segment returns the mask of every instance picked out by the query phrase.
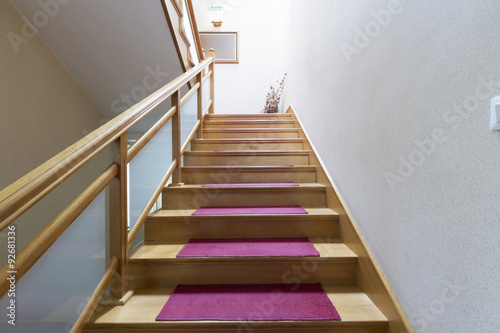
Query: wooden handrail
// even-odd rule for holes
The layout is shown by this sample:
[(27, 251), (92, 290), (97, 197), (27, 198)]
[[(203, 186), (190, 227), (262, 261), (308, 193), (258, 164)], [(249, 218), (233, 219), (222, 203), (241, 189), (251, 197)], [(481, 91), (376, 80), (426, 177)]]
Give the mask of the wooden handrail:
[(195, 41), (195, 44), (198, 56), (198, 60), (201, 61), (205, 58), (204, 57), (202, 50), (201, 40), (199, 36), (199, 32), (197, 24), (195, 15), (194, 14), (194, 8), (192, 2), (192, 0), (186, 0), (187, 7), (186, 9)]
[(184, 106), (191, 97), (192, 96), (195, 94), (200, 86), (200, 85), (201, 84), (197, 83), (181, 98), (180, 105), (180, 107)]
[(118, 259), (114, 256), (110, 261), (106, 269), (104, 277), (101, 280), (97, 287), (71, 331), (71, 333), (81, 333), (88, 321), (91, 317), (99, 302), (118, 269), (119, 263)]
[(212, 73), (211, 69), (202, 79), (202, 84), (208, 79), (209, 79)]
[[(16, 256), (16, 281), (19, 281), (23, 276), (76, 219), (118, 174), (119, 168), (117, 164), (112, 164), (99, 176), (81, 193), (55, 218)], [(10, 282), (6, 279), (10, 274), (7, 272), (12, 271), (7, 263), (0, 272), (0, 300), (9, 289)]]
[(213, 63), (213, 57), (209, 57), (199, 64), (137, 104), (104, 125), (37, 168), (0, 192), (0, 228), (0, 232), (14, 221), (13, 219), (5, 220), (19, 209), (27, 210), (44, 197), (38, 194), (55, 182), (61, 182), (65, 180), (139, 121), (150, 112), (191, 80), (200, 72)]
[(197, 131), (201, 123), (201, 120), (198, 120), (193, 129), (181, 148), (181, 155), (185, 154), (184, 153), (187, 149), (190, 143)]

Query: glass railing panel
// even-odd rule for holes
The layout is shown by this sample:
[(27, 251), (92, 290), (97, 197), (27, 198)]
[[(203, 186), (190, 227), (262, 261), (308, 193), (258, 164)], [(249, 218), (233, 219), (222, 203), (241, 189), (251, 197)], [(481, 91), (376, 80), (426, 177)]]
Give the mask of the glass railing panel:
[[(62, 235), (21, 279), (16, 283), (14, 288), (6, 294), (0, 302), (2, 313), (0, 317), (0, 332), (46, 333), (69, 332), (71, 328), (79, 317), (92, 294), (104, 275), (108, 259), (106, 244), (108, 238), (107, 215), (108, 217), (106, 188), (84, 211)], [(21, 236), (21, 231), (16, 229), (14, 238)], [(2, 246), (6, 245), (6, 240), (2, 238)]]
[[(129, 200), (128, 204), (129, 210), (129, 228), (132, 229), (137, 222), (140, 216), (153, 196), (158, 187), (165, 176), (172, 163), (172, 120), (169, 120), (163, 127), (133, 159), (128, 165), (128, 169), (129, 177), (128, 181), (129, 189)], [(136, 239), (136, 242), (141, 240), (141, 232)], [(153, 209), (161, 208), (157, 205)]]

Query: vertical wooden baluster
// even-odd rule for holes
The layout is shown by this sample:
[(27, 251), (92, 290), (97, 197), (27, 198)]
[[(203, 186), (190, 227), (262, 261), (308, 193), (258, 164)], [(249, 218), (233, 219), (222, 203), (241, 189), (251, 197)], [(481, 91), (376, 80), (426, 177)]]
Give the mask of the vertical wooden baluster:
[(171, 105), (176, 108), (176, 112), (174, 114), (172, 118), (172, 159), (177, 161), (177, 165), (172, 175), (172, 183), (168, 186), (180, 186), (184, 185), (181, 180), (182, 179), (181, 174), (182, 159), (181, 148), (182, 144), (181, 139), (181, 110), (180, 103), (181, 99), (180, 94), (180, 90), (177, 90), (171, 97)]
[(119, 174), (109, 185), (109, 210), (110, 252), (110, 258), (117, 257), (119, 264), (117, 272), (110, 285), (110, 298), (102, 303), (116, 305), (124, 305), (133, 294), (128, 288), (128, 208), (127, 204), (128, 200), (127, 169), (127, 132), (110, 145), (110, 162), (119, 164)]
[(209, 68), (212, 72), (210, 79), (211, 92), (210, 93), (212, 103), (210, 108), (208, 113), (213, 114), (214, 112), (214, 106), (215, 102), (214, 98), (215, 94), (215, 79), (214, 81), (215, 75), (215, 52), (213, 48), (212, 47), (209, 51), (209, 57), (213, 57), (213, 61), (209, 66)]
[(202, 72), (201, 72), (197, 74), (196, 78), (196, 82), (200, 84), (200, 85), (197, 92), (197, 104), (198, 102), (197, 109), (197, 117), (199, 121), (200, 119), (200, 125), (198, 128), (197, 133), (197, 137), (198, 139), (202, 138), (203, 134), (203, 124), (204, 116), (203, 111), (204, 113), (203, 106), (203, 93), (202, 84), (203, 86), (202, 79)]

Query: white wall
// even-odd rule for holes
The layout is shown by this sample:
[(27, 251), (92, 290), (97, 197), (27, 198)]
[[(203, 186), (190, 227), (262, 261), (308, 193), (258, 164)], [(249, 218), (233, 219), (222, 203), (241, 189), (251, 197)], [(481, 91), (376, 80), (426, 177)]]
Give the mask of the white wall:
[[(371, 11), (387, 10), (391, 1), (359, 0), (316, 1), (292, 0), (287, 24), (288, 30), (284, 51), (289, 79), (285, 104), (292, 103), (307, 129), (396, 294), (418, 332), (498, 332), (500, 324), (499, 240), (500, 236), (500, 132), (490, 132), (489, 98), (500, 94), (500, 2), (483, 0), (403, 1), (379, 33)], [(366, 47), (360, 37), (356, 51), (348, 62), (341, 48), (355, 45), (356, 27), (363, 28), (373, 29), (371, 41)], [(392, 189), (386, 178), (399, 176)], [(466, 103), (461, 112), (454, 111), (454, 106)], [(410, 167), (399, 159), (419, 164)], [(418, 142), (426, 142), (426, 148), (420, 148)]]
[[(112, 118), (182, 74), (182, 69), (160, 0), (65, 0), (51, 1), (47, 0), (35, 1), (11, 0), (19, 9), (38, 29), (42, 37), (108, 118)], [(19, 47), (19, 53), (25, 52), (25, 44)], [(40, 4), (53, 4), (47, 7)], [(21, 35), (21, 26), (17, 32)]]
[[(283, 74), (282, 61), (282, 42), (281, 33), (283, 8), (284, 0), (229, 0), (225, 1), (193, 0), (199, 31), (239, 31), (240, 45), (239, 64), (216, 64), (215, 69), (215, 113), (260, 113), (265, 104), (265, 100), (270, 84), (276, 84)], [(223, 5), (225, 9), (222, 28), (214, 28), (209, 17), (209, 6), (218, 4)]]

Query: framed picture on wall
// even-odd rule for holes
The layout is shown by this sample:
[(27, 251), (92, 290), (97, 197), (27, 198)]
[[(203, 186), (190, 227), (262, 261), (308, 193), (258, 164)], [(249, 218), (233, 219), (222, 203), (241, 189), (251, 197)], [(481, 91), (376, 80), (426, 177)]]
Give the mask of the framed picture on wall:
[(199, 32), (202, 46), (207, 53), (212, 47), (215, 51), (215, 63), (224, 64), (239, 64), (239, 37), (237, 32), (209, 31), (211, 32)]

